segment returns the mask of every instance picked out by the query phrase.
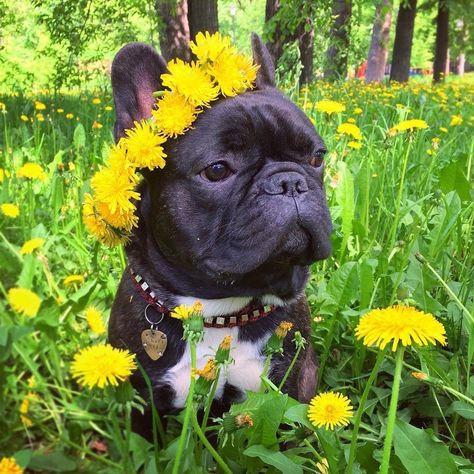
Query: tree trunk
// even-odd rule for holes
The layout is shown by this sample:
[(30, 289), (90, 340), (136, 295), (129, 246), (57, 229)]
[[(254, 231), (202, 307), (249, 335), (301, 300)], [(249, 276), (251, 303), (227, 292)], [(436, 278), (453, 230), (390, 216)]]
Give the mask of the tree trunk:
[(448, 62), (449, 29), (449, 10), (445, 0), (438, 0), (438, 13), (436, 23), (437, 23), (435, 47), (435, 54), (433, 68), (433, 82), (437, 83), (443, 81)]
[(395, 40), (393, 50), (390, 79), (392, 81), (407, 82), (409, 78), (410, 64), (416, 9), (417, 0), (408, 0), (407, 2), (401, 0), (397, 19)]
[(352, 0), (333, 0), (332, 9), (332, 14), (334, 21), (330, 33), (330, 45), (327, 51), (327, 66), (324, 73), (325, 78), (330, 80), (345, 79), (347, 75), (347, 55), (349, 47), (350, 25), (352, 10)]
[[(283, 48), (283, 39), (281, 35), (281, 29), (278, 21), (274, 26), (270, 41), (266, 43), (266, 45), (274, 61), (274, 64), (277, 65), (277, 63), (282, 54)], [(280, 0), (266, 0), (265, 17), (265, 22), (267, 25), (280, 8)]]
[(366, 82), (379, 82), (383, 80), (388, 56), (388, 47), (390, 32), (392, 13), (392, 0), (381, 0), (376, 7), (375, 17), (373, 26), (371, 42), (368, 55), (367, 67), (365, 77)]
[(161, 54), (168, 61), (172, 59), (179, 58), (185, 61), (189, 61), (190, 57), (189, 42), (190, 37), (189, 32), (189, 28), (187, 16), (187, 0), (179, 0), (175, 2), (171, 0), (156, 0), (156, 11), (160, 20), (160, 35), (159, 35)]
[(314, 24), (312, 18), (306, 18), (304, 22), (300, 26), (299, 44), (300, 56), (303, 67), (300, 77), (300, 85), (306, 84), (311, 82), (313, 74), (313, 62), (314, 40)]
[(191, 40), (194, 40), (197, 33), (207, 31), (210, 33), (214, 33), (218, 31), (218, 11), (217, 0), (188, 0), (188, 19), (190, 35)]
[(458, 75), (462, 77), (464, 75), (465, 69), (465, 54), (464, 52), (460, 52), (458, 56), (456, 62), (456, 71)]

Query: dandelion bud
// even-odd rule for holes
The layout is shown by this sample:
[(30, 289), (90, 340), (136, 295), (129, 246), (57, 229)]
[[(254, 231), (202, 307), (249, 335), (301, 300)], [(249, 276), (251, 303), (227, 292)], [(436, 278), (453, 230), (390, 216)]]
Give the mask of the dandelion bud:
[(279, 338), (283, 339), (292, 328), (293, 327), (293, 323), (286, 321), (282, 321), (277, 328), (276, 327), (275, 333)]
[(236, 416), (229, 414), (224, 415), (222, 426), (225, 433), (232, 433), (236, 431), (241, 428), (249, 427), (253, 427), (253, 420), (249, 414), (240, 414)]
[(230, 351), (230, 347), (232, 339), (231, 335), (226, 335), (220, 344), (216, 353), (216, 362), (219, 364), (223, 364), (229, 362)]
[(414, 371), (412, 372), (411, 373), (412, 377), (416, 378), (417, 380), (424, 381), (428, 379), (428, 375), (427, 374), (423, 372), (418, 372)]

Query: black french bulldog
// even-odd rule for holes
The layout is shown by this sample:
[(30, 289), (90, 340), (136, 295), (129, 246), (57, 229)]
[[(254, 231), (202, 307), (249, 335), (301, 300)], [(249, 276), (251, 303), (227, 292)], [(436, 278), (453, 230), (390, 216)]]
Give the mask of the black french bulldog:
[[(197, 367), (203, 367), (207, 357), (212, 355), (226, 334), (232, 335), (231, 354), (235, 361), (220, 378), (214, 404), (214, 415), (226, 411), (231, 403), (243, 399), (245, 390), (259, 390), (265, 343), (281, 321), (293, 322), (292, 332), (284, 339), (284, 354), (272, 358), (270, 378), (278, 385), (295, 353), (293, 331), (299, 331), (310, 342), (310, 316), (304, 290), (308, 275), (308, 264), (329, 257), (331, 224), (323, 186), (323, 167), (324, 143), (305, 114), (275, 88), (273, 62), (258, 35), (252, 37), (254, 62), (260, 65), (255, 89), (233, 97), (220, 99), (199, 115), (192, 128), (178, 139), (167, 141), (167, 164), (163, 170), (146, 171), (139, 190), (142, 197), (138, 204), (139, 225), (126, 249), (129, 265), (122, 278), (113, 307), (109, 327), (109, 340), (115, 347), (125, 347), (134, 352), (151, 380), (154, 399), (160, 415), (176, 412), (184, 406), (189, 385), (190, 361), (189, 349), (184, 341), (181, 322), (149, 306), (142, 289), (152, 291), (165, 307), (172, 309), (182, 303), (203, 302), (203, 317), (226, 324), (205, 329), (204, 341), (199, 344)], [(163, 89), (159, 78), (166, 70), (166, 62), (146, 44), (135, 43), (125, 46), (115, 57), (112, 67), (112, 82), (116, 112), (115, 139), (119, 140), (132, 123), (149, 117), (155, 102), (152, 92)], [(284, 391), (304, 403), (314, 396), (316, 368), (314, 352), (309, 342), (284, 386)], [(163, 318), (157, 329), (167, 335), (167, 346), (161, 358), (152, 361), (142, 345), (141, 332), (151, 327), (145, 316), (156, 322)], [(150, 437), (150, 414), (134, 418), (134, 430)], [(144, 381), (138, 371), (131, 381), (145, 399), (150, 399)], [(255, 319), (245, 317), (264, 305), (272, 305), (268, 316)], [(139, 288), (130, 269), (142, 278), (146, 285)], [(240, 324), (227, 324), (233, 316)]]

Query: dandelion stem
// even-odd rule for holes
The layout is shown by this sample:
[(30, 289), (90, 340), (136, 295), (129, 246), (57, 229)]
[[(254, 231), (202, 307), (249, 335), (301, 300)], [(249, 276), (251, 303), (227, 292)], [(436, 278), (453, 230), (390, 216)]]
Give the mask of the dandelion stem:
[(204, 431), (205, 430), (207, 423), (210, 411), (217, 387), (219, 379), (220, 373), (220, 367), (219, 367), (216, 374), (216, 377), (212, 384), (209, 396), (207, 400), (202, 422), (201, 427)]
[(188, 395), (186, 402), (183, 425), (180, 437), (172, 472), (172, 474), (177, 474), (181, 471), (179, 469), (185, 442), (188, 436), (188, 431), (191, 415), (194, 408), (193, 403), (195, 380), (192, 370), (196, 368), (196, 341), (192, 339), (189, 341), (191, 357), (191, 362), (190, 383)]
[(387, 422), (385, 441), (384, 444), (382, 461), (380, 469), (380, 474), (388, 474), (394, 428), (395, 424), (398, 402), (402, 368), (403, 364), (403, 358), (405, 349), (402, 345), (398, 350), (396, 357), (396, 361), (392, 392)]
[(216, 450), (215, 450), (207, 439), (200, 426), (196, 417), (197, 409), (193, 409), (192, 412), (192, 423), (195, 431), (204, 446), (208, 450), (222, 470), (224, 472), (227, 474), (232, 474), (232, 472)]
[(385, 349), (378, 352), (375, 364), (368, 379), (359, 402), (359, 406), (355, 416), (350, 448), (349, 458), (346, 470), (346, 474), (351, 474), (356, 452), (358, 435), (360, 425), (366, 402), (370, 391), (378, 373), (385, 354)]
[(278, 387), (279, 390), (281, 391), (296, 362), (298, 358), (302, 348), (302, 346), (298, 346), (294, 356), (287, 370)]
[(261, 384), (260, 391), (262, 394), (265, 390), (265, 384), (263, 379), (268, 376), (268, 373), (272, 356), (272, 354), (268, 354), (266, 357), (264, 365), (263, 371), (260, 377), (262, 381)]

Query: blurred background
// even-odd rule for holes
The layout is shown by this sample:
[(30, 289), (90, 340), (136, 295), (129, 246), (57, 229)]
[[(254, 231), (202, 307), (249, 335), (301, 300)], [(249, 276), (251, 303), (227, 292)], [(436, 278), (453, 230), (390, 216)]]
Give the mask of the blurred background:
[(437, 82), (447, 73), (462, 75), (474, 67), (474, 2), (470, 0), (193, 0), (0, 0), (0, 88), (4, 90), (20, 90), (49, 87), (57, 91), (64, 87), (79, 86), (83, 88), (100, 89), (109, 87), (108, 73), (112, 57), (123, 44), (133, 41), (143, 41), (154, 45), (168, 59), (178, 57), (189, 59), (188, 41), (199, 31), (218, 31), (233, 38), (238, 46), (247, 51), (250, 47), (249, 36), (252, 30), (262, 35), (277, 63), (279, 79), (309, 82), (314, 78), (336, 79), (356, 76), (378, 81), (388, 78), (403, 82), (410, 76), (433, 76)]

